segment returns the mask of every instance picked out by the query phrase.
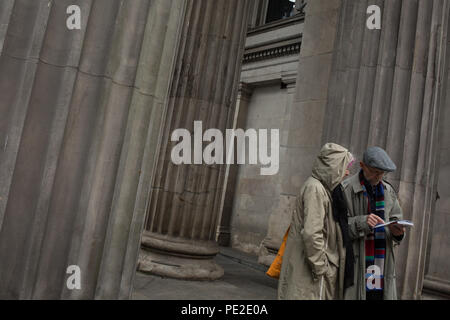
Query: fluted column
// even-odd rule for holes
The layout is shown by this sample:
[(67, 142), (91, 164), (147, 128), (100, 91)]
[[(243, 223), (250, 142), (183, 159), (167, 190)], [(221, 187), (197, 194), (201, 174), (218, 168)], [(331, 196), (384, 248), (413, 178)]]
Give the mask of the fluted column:
[[(450, 122), (450, 63), (447, 63), (447, 75), (446, 82), (442, 82), (442, 87), (447, 89), (442, 91), (445, 95), (445, 101), (442, 112), (440, 114), (440, 140), (439, 161), (439, 169), (436, 199), (437, 199), (435, 208), (430, 220), (430, 228), (427, 246), (428, 253), (427, 255), (423, 290), (434, 293), (450, 295), (450, 268), (441, 267), (447, 265), (450, 260), (450, 237), (448, 231), (450, 222), (448, 218), (450, 215), (450, 128), (449, 124)], [(450, 39), (447, 35), (447, 61), (450, 61)], [(450, 34), (450, 24), (448, 24), (448, 34)]]
[[(0, 298), (11, 299), (127, 299), (130, 295), (137, 262), (139, 244), (154, 168), (155, 157), (173, 69), (184, 5), (184, 0), (7, 0), (0, 2), (0, 42), (2, 46), (0, 65)], [(81, 30), (66, 29), (67, 9), (71, 5), (79, 5), (81, 17)], [(67, 286), (69, 275), (79, 275), (80, 287)], [(68, 266), (78, 266), (79, 273), (73, 273)]]
[(175, 73), (171, 88), (167, 115), (159, 157), (156, 168), (156, 176), (153, 183), (145, 231), (143, 236), (139, 270), (169, 277), (188, 279), (215, 279), (223, 275), (223, 269), (211, 260), (219, 250), (215, 240), (221, 202), (225, 171), (225, 165), (186, 164), (176, 165), (171, 161), (171, 149), (176, 143), (170, 142), (171, 133), (177, 128), (185, 128), (193, 135), (194, 121), (202, 121), (203, 131), (212, 128), (217, 128), (225, 134), (225, 129), (236, 98), (241, 61), (251, 0), (187, 0), (186, 14), (182, 29), (180, 48), (175, 65)]
[[(430, 218), (434, 211), (438, 169), (440, 115), (444, 104), (442, 84), (447, 76), (446, 57), (450, 0), (397, 0), (357, 1), (343, 0), (331, 79), (330, 91), (325, 118), (325, 126), (322, 142), (331, 141), (339, 143), (347, 147), (360, 158), (367, 147), (375, 145), (385, 148), (398, 167), (397, 171), (388, 175), (387, 179), (397, 188), (405, 219), (413, 220), (415, 227), (409, 230), (398, 251), (396, 262), (399, 294), (400, 298), (420, 298), (430, 229)], [(381, 30), (371, 30), (366, 27), (366, 9), (369, 4), (379, 5), (382, 10)]]
[[(399, 192), (406, 218), (414, 221), (415, 225), (401, 251), (399, 270), (401, 282), (401, 297), (407, 299), (420, 299), (423, 285), (429, 237), (431, 230), (430, 220), (435, 211), (439, 166), (440, 141), (439, 136), (440, 123), (445, 101), (443, 82), (447, 75), (449, 62), (446, 58), (448, 24), (450, 19), (450, 1), (438, 1), (434, 0), (432, 6), (426, 1), (419, 2), (418, 25), (418, 30), (416, 34), (416, 42), (424, 41), (423, 57), (419, 54), (415, 55), (411, 79), (410, 102), (406, 119), (405, 132), (405, 139), (402, 157), (402, 168), (400, 178)], [(387, 148), (392, 150), (398, 147), (394, 142), (389, 143)], [(441, 265), (442, 269), (448, 267), (446, 262)]]

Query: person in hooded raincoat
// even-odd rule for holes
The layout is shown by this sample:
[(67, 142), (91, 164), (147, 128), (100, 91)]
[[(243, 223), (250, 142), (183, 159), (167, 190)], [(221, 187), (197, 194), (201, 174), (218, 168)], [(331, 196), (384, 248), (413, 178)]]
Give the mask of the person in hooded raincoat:
[(343, 273), (345, 262), (345, 252), (340, 227), (333, 217), (332, 198), (332, 192), (349, 173), (348, 167), (354, 159), (351, 154), (345, 147), (332, 143), (327, 143), (322, 148), (317, 158), (310, 177), (306, 181), (302, 187), (296, 201), (296, 207), (293, 214), (284, 254), (278, 286), (278, 299), (320, 300), (327, 299), (343, 299)]

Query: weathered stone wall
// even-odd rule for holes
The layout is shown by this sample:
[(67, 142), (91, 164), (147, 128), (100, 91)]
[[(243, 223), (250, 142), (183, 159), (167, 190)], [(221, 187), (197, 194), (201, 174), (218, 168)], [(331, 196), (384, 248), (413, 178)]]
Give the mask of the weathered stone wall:
[[(252, 129), (267, 129), (269, 134), (271, 129), (279, 129), (279, 169), (275, 175), (261, 176), (261, 165), (228, 165), (227, 187), (224, 201), (219, 234), (219, 240), (222, 245), (230, 245), (240, 250), (266, 256), (278, 246), (278, 234), (286, 229), (286, 224), (290, 217), (290, 211), (287, 206), (290, 196), (282, 193), (281, 186), (284, 180), (289, 179), (288, 172), (283, 169), (287, 164), (287, 145), (292, 104), (295, 91), (298, 61), (303, 29), (303, 15), (251, 30), (247, 35), (244, 62), (241, 73), (241, 88), (238, 100), (233, 128)], [(269, 138), (268, 155), (272, 152)]]
[[(234, 205), (231, 226), (231, 245), (243, 251), (258, 254), (259, 250), (260, 244), (267, 234), (268, 223), (270, 216), (276, 209), (280, 200), (280, 174), (265, 176), (260, 174), (261, 165), (240, 165), (237, 177), (237, 183), (234, 198)], [(289, 116), (288, 109), (289, 106), (287, 89), (280, 89), (280, 84), (253, 89), (251, 99), (248, 105), (248, 109), (244, 131), (248, 128), (259, 129), (282, 128), (284, 123)], [(280, 161), (282, 167), (284, 158), (282, 147), (280, 147)], [(269, 145), (268, 151), (269, 155), (271, 151)]]

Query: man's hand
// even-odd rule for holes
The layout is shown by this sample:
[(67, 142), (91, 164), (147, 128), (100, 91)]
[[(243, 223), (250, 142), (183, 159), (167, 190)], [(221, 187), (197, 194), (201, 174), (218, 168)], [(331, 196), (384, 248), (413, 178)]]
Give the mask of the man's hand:
[(395, 236), (399, 236), (405, 233), (405, 227), (403, 227), (400, 225), (396, 223), (395, 223), (388, 225), (389, 228), (391, 233)]
[(378, 216), (374, 214), (369, 214), (367, 218), (367, 222), (370, 227), (373, 228), (378, 224), (383, 224), (385, 223), (383, 219), (382, 219)]

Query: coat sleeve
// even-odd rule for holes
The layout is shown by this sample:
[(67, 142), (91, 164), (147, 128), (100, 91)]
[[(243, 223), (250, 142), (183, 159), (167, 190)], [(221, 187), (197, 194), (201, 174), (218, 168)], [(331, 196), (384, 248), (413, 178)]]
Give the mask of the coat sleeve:
[(325, 274), (328, 268), (328, 264), (325, 249), (325, 242), (323, 234), (325, 215), (326, 214), (325, 201), (323, 194), (317, 187), (311, 186), (305, 189), (302, 199), (303, 203), (304, 220), (302, 236), (305, 246), (304, 248), (307, 261), (311, 267), (313, 275), (316, 279), (321, 275)]
[[(403, 215), (402, 210), (399, 203), (398, 198), (395, 191), (391, 188), (389, 188), (388, 191), (390, 194), (392, 198), (393, 202), (393, 206), (389, 216), (389, 221), (396, 220), (401, 220), (403, 219)], [(385, 228), (387, 235), (387, 237), (391, 237), (394, 242), (394, 243), (399, 244), (404, 237), (405, 234), (398, 236), (394, 236), (390, 234), (389, 228)]]
[(366, 214), (361, 215), (361, 212), (356, 212), (358, 213), (353, 212), (354, 210), (353, 204), (354, 202), (352, 198), (347, 189), (350, 185), (345, 185), (344, 188), (346, 191), (344, 191), (344, 196), (346, 200), (348, 212), (347, 213), (349, 238), (353, 241), (364, 237), (372, 231), (370, 227), (367, 222), (368, 215)]
[(371, 229), (367, 222), (367, 219), (368, 215), (358, 215), (356, 216), (352, 216), (348, 217), (349, 231), (349, 236), (351, 240), (355, 240), (364, 237), (371, 232)]

